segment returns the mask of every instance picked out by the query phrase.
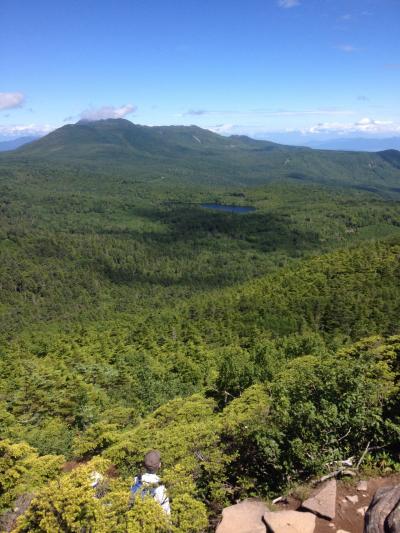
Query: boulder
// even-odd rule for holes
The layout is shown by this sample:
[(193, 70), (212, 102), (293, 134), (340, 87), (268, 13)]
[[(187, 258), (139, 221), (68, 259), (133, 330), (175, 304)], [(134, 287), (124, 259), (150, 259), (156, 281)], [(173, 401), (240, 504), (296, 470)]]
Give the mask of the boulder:
[(365, 515), (365, 524), (364, 533), (400, 533), (400, 485), (393, 487), (382, 487), (377, 490)]
[(332, 521), (335, 517), (336, 509), (336, 496), (337, 484), (336, 480), (330, 480), (310, 498), (303, 502), (302, 507), (306, 510), (311, 512), (321, 517)]
[(233, 505), (224, 509), (222, 515), (222, 520), (216, 529), (216, 533), (266, 533), (266, 527), (262, 517), (267, 510), (266, 506), (263, 502), (256, 500), (246, 500), (238, 504)]
[(314, 533), (316, 522), (316, 517), (314, 514), (306, 512), (290, 511), (280, 511), (278, 512), (266, 512), (264, 515), (264, 520), (267, 526), (267, 531), (270, 533)]

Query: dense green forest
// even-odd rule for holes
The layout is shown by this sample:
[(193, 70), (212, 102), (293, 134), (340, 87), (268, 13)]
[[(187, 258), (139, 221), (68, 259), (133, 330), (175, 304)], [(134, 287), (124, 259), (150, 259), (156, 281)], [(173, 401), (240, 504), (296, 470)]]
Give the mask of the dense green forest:
[[(238, 179), (217, 179), (222, 159), (207, 164), (208, 179), (185, 179), (171, 168), (161, 175), (152, 174), (152, 164), (128, 168), (59, 162), (34, 156), (43, 149), (43, 141), (0, 159), (0, 428), (0, 510), (4, 531), (57, 531), (130, 532), (151, 531), (204, 532), (225, 504), (251, 494), (267, 498), (329, 469), (329, 464), (352, 455), (359, 458), (369, 445), (364, 464), (371, 468), (399, 468), (400, 406), (399, 402), (400, 350), (400, 205), (393, 187), (399, 171), (392, 165), (390, 181), (368, 178), (369, 191), (353, 182), (324, 183), (287, 177), (243, 182)], [(150, 498), (128, 507), (129, 485), (140, 468), (144, 452), (153, 447), (162, 451), (163, 477), (172, 500), (171, 524)], [(238, 214), (202, 208), (204, 202), (256, 207), (254, 212)], [(93, 470), (106, 474), (106, 486), (100, 498), (89, 483)], [(16, 500), (24, 511), (16, 521)]]

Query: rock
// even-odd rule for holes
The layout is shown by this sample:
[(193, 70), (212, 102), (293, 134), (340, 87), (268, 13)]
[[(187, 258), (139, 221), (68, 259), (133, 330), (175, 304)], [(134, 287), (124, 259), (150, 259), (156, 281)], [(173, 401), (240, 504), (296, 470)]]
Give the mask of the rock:
[(348, 469), (341, 471), (341, 476), (344, 477), (342, 476), (355, 477), (356, 475), (357, 474), (353, 471)]
[(337, 530), (336, 533), (351, 533), (345, 530), (339, 529), (341, 530)]
[(348, 496), (350, 495), (346, 496), (346, 500), (350, 502), (350, 503), (357, 504), (358, 502), (358, 496), (356, 495)]
[(336, 493), (337, 485), (336, 480), (330, 480), (317, 492), (310, 498), (303, 502), (302, 507), (307, 510), (317, 515), (330, 520), (334, 520), (336, 509)]
[(222, 520), (216, 529), (216, 533), (266, 533), (266, 527), (263, 521), (263, 516), (267, 509), (266, 505), (262, 502), (255, 500), (246, 500), (238, 504), (233, 505), (224, 509), (222, 515)]
[(361, 480), (358, 484), (356, 488), (357, 491), (366, 492), (368, 489), (368, 482), (364, 480)]
[(316, 522), (316, 518), (314, 514), (306, 512), (290, 511), (280, 511), (278, 512), (266, 512), (264, 515), (264, 520), (267, 526), (268, 532), (273, 533), (314, 533)]
[(400, 485), (393, 487), (382, 487), (376, 491), (371, 503), (367, 510), (365, 517), (365, 524), (364, 533), (400, 533)]
[(31, 493), (24, 493), (15, 500), (13, 510), (5, 513), (0, 516), (0, 532), (9, 532), (14, 530), (18, 517), (23, 514), (27, 510), (31, 503), (35, 495)]
[(357, 513), (361, 515), (362, 516), (364, 516), (365, 515), (368, 508), (369, 507), (365, 506), (357, 509)]

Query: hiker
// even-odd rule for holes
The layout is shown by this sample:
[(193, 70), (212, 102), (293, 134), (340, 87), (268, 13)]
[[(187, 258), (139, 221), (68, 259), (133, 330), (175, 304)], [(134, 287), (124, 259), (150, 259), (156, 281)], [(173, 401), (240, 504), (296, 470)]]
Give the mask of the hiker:
[(130, 503), (132, 505), (136, 496), (141, 495), (142, 497), (149, 496), (153, 497), (160, 505), (166, 514), (170, 515), (170, 508), (169, 499), (167, 495), (165, 486), (162, 484), (160, 478), (157, 473), (161, 466), (161, 457), (159, 452), (155, 450), (151, 450), (145, 455), (144, 460), (145, 473), (135, 477), (134, 482), (131, 488)]

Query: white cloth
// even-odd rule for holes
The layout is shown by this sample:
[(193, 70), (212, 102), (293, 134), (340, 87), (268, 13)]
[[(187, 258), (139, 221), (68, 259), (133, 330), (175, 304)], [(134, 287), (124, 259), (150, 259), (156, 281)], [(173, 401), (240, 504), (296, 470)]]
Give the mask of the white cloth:
[[(161, 481), (159, 475), (148, 473), (146, 473), (141, 476), (141, 480), (144, 486), (149, 485), (156, 485), (154, 498), (160, 505), (166, 514), (170, 515), (170, 505), (168, 496), (164, 485), (160, 484)], [(138, 477), (135, 477), (134, 484), (136, 484), (138, 480)]]

